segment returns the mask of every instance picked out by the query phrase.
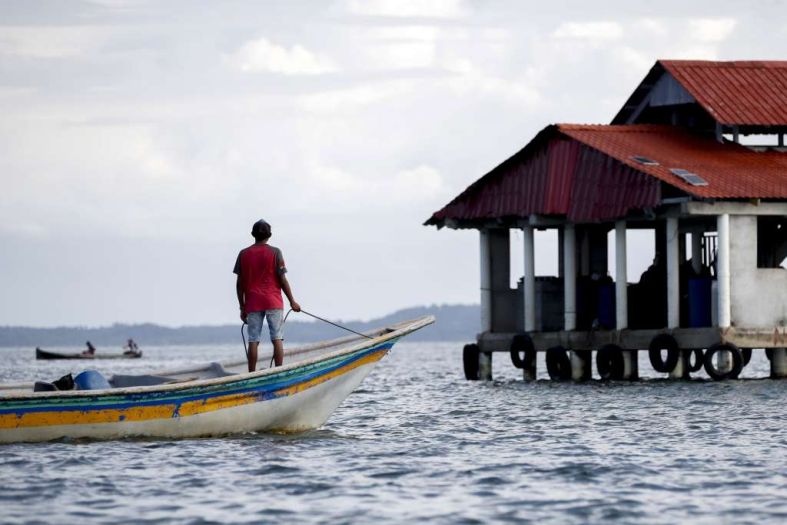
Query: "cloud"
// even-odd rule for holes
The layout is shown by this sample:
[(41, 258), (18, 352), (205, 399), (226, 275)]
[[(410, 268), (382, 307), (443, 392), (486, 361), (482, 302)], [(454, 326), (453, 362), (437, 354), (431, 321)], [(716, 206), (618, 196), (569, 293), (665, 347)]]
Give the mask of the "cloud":
[(461, 17), (467, 13), (460, 0), (349, 0), (345, 3), (347, 11), (353, 14), (371, 16), (398, 17), (454, 18)]
[(640, 72), (647, 72), (654, 62), (654, 59), (648, 54), (629, 46), (621, 46), (620, 48), (616, 48), (613, 52), (618, 61), (623, 64), (626, 68)]
[(6, 26), (0, 29), (0, 55), (16, 55), (41, 59), (62, 58), (84, 56), (96, 51), (106, 39), (109, 33), (107, 28), (88, 26), (70, 26), (66, 27), (32, 26), (10, 27)]
[(448, 59), (442, 62), (442, 67), (456, 75), (443, 82), (453, 94), (460, 97), (477, 96), (482, 96), (509, 102), (523, 108), (534, 109), (544, 101), (538, 86), (539, 80), (539, 70), (529, 67), (515, 75), (510, 76), (499, 76), (492, 72), (478, 66), (468, 60), (457, 58), (452, 60)]
[(339, 113), (350, 110), (357, 110), (385, 100), (402, 96), (415, 90), (418, 82), (414, 80), (402, 79), (382, 82), (362, 84), (348, 88), (319, 92), (306, 95), (300, 97), (298, 105), (301, 109), (310, 113)]
[(338, 71), (337, 67), (327, 57), (320, 56), (297, 44), (289, 48), (276, 44), (263, 37), (246, 43), (231, 56), (230, 61), (243, 72), (267, 72), (288, 75), (316, 75)]
[(318, 163), (311, 163), (307, 168), (310, 175), (310, 181), (303, 190), (304, 197), (322, 205), (333, 204), (344, 212), (357, 212), (361, 210), (373, 210), (380, 214), (381, 208), (387, 208), (394, 213), (399, 213), (404, 209), (425, 203), (441, 202), (448, 197), (449, 193), (441, 173), (433, 166), (422, 164), (395, 172), (380, 172), (360, 173)]
[(702, 19), (697, 19), (689, 21), (690, 33), (694, 39), (703, 42), (720, 42), (729, 37), (737, 25), (737, 21), (732, 18), (706, 18)]
[(561, 39), (582, 39), (598, 41), (607, 41), (620, 39), (623, 35), (623, 29), (621, 25), (616, 22), (608, 21), (600, 21), (598, 22), (568, 22), (562, 23), (553, 33), (553, 37)]
[(663, 37), (669, 34), (668, 27), (664, 20), (655, 18), (642, 18), (635, 21), (632, 25), (636, 32), (645, 32), (657, 37)]
[(413, 193), (413, 188), (418, 188), (418, 196), (425, 198), (441, 194), (446, 190), (442, 176), (438, 170), (428, 165), (420, 165), (411, 169), (403, 170), (396, 174), (394, 185), (409, 196)]

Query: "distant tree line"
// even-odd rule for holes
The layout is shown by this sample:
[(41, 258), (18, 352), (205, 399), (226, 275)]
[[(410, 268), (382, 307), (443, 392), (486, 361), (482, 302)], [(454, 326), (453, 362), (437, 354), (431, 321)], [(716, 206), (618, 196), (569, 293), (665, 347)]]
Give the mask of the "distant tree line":
[[(88, 340), (98, 347), (122, 347), (128, 338), (133, 338), (140, 346), (157, 345), (224, 344), (240, 341), (240, 325), (190, 326), (173, 328), (146, 323), (142, 324), (116, 324), (99, 328), (77, 327), (36, 328), (11, 326), (0, 326), (0, 347), (12, 347), (82, 346)], [(471, 341), (480, 329), (478, 305), (435, 305), (403, 309), (384, 317), (365, 322), (330, 319), (358, 331), (381, 327), (395, 322), (412, 319), (431, 314), (437, 317), (436, 323), (409, 336), (408, 341)], [(323, 322), (308, 322), (293, 320), (291, 315), (285, 326), (285, 337), (292, 342), (309, 342), (340, 337), (348, 333)]]

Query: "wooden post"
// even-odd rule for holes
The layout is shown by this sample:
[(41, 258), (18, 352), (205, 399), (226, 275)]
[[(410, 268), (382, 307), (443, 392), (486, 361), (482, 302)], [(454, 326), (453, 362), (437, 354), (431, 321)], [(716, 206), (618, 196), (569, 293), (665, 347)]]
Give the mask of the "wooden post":
[(535, 321), (536, 317), (535, 282), (534, 251), (534, 232), (532, 226), (528, 225), (523, 227), (524, 267), (524, 326), (525, 332), (531, 332), (536, 330)]
[(615, 227), (616, 249), (616, 326), (617, 330), (621, 330), (626, 329), (628, 324), (627, 311), (628, 307), (627, 302), (628, 297), (627, 292), (627, 262), (626, 223), (624, 220), (616, 221)]
[(667, 292), (668, 328), (677, 328), (680, 324), (679, 299), (679, 236), (678, 219), (674, 217), (669, 217), (666, 224), (667, 270)]

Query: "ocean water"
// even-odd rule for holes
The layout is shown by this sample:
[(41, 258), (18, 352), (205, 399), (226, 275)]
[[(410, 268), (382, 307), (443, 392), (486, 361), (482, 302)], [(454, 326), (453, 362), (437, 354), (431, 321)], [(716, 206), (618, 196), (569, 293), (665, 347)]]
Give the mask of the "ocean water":
[[(395, 523), (425, 521), (441, 523), (785, 523), (787, 518), (787, 381), (751, 379), (768, 375), (767, 360), (757, 351), (743, 375), (747, 379), (718, 383), (702, 380), (671, 382), (659, 379), (641, 352), (640, 373), (647, 378), (635, 383), (554, 383), (547, 381), (544, 363), (539, 361), (539, 382), (523, 383), (505, 354), (495, 354), (493, 382), (468, 382), (462, 378), (461, 343), (400, 343), (321, 429), (298, 435), (245, 435), (219, 439), (91, 441), (0, 445), (0, 523)], [(146, 348), (143, 360), (105, 361), (99, 370), (132, 372), (243, 356), (240, 345), (221, 347)], [(81, 365), (67, 362), (35, 362), (31, 349), (0, 349), (0, 380), (55, 379)]]

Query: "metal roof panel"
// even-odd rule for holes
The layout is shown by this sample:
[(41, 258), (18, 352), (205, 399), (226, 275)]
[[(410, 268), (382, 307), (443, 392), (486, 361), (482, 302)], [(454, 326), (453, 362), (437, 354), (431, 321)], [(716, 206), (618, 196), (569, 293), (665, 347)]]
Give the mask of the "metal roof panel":
[(716, 121), (724, 125), (763, 126), (787, 126), (787, 61), (727, 61), (660, 60), (658, 63), (681, 84)]

